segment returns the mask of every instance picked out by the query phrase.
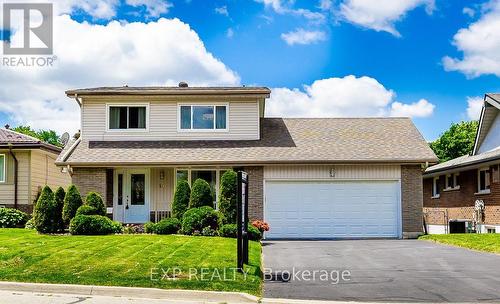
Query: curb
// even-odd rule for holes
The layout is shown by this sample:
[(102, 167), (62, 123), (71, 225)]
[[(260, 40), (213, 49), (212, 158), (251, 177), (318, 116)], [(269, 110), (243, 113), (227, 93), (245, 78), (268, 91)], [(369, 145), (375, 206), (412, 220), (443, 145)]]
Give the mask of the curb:
[(105, 286), (83, 285), (59, 284), (33, 283), (9, 282), (0, 282), (0, 290), (46, 293), (71, 294), (84, 295), (106, 296), (123, 297), (158, 299), (186, 301), (197, 301), (233, 303), (258, 303), (260, 299), (257, 297), (246, 293), (234, 292), (201, 291), (195, 290), (164, 289), (152, 288), (121, 287)]

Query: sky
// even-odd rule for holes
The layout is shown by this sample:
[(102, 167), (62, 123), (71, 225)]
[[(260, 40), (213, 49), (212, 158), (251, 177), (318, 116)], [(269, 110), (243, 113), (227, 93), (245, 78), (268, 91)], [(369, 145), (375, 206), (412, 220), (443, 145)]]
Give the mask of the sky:
[[(65, 96), (64, 91), (68, 89), (99, 86), (120, 86), (175, 85), (182, 80), (193, 86), (217, 85), (222, 86), (266, 86), (272, 89), (271, 98), (267, 101), (266, 112), (267, 117), (321, 117), (410, 116), (427, 141), (434, 140), (454, 122), (478, 118), (484, 93), (500, 91), (500, 0), (479, 1), (451, 0), (299, 0), (293, 1), (279, 0), (60, 0), (54, 3), (54, 65), (50, 67), (8, 67), (0, 64), (0, 123), (13, 125), (28, 124), (35, 128), (54, 129), (58, 132), (75, 132), (79, 127), (79, 109), (75, 102)], [(4, 44), (22, 39), (20, 28), (15, 25), (4, 30)], [(47, 0), (17, 1), (0, 0), (0, 2), (47, 2)]]

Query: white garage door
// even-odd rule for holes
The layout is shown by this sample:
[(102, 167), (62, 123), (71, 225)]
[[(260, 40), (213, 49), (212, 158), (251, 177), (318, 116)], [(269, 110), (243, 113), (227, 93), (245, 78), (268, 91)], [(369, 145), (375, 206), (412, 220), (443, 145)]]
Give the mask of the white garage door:
[(266, 234), (266, 238), (355, 238), (378, 237), (399, 237), (399, 183), (395, 181), (372, 181), (300, 182), (276, 182), (266, 181), (265, 218), (270, 225), (270, 231)]

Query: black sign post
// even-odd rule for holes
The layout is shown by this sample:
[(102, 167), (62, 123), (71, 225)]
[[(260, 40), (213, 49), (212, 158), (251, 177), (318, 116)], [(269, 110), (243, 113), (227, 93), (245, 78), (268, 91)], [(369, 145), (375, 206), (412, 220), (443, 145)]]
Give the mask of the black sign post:
[(243, 171), (238, 171), (237, 174), (238, 179), (237, 188), (237, 267), (240, 272), (243, 268), (243, 264), (248, 264), (249, 257), (248, 256), (248, 212), (248, 174)]

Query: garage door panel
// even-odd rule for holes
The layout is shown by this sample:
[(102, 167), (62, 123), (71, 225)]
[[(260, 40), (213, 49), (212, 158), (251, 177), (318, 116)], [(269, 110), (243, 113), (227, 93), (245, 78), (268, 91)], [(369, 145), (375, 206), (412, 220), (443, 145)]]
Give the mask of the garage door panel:
[(316, 182), (267, 182), (266, 184), (265, 216), (271, 227), (270, 231), (265, 236), (269, 238), (344, 238), (367, 237), (398, 237), (399, 195), (399, 182), (382, 181)]

